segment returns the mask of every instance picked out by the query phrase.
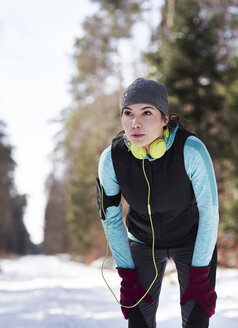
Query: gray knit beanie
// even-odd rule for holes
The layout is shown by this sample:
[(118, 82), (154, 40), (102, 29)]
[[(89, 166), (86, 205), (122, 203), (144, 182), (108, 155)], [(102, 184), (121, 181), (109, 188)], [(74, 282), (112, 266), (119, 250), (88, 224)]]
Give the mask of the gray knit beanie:
[(162, 84), (156, 81), (142, 78), (138, 78), (131, 84), (128, 87), (124, 92), (122, 96), (121, 105), (121, 114), (124, 108), (128, 106), (133, 104), (140, 103), (149, 104), (154, 106), (167, 116), (169, 115), (168, 101), (168, 97), (166, 87)]

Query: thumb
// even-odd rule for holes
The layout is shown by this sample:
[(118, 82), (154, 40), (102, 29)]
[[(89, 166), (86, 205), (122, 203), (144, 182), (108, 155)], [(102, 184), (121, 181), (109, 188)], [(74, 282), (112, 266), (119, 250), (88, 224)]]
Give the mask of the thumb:
[(121, 306), (121, 310), (123, 314), (125, 319), (127, 320), (129, 317), (129, 315), (130, 309), (122, 307)]
[(144, 299), (144, 301), (150, 304), (153, 304), (154, 301), (152, 297), (148, 294), (147, 294)]
[[(152, 297), (148, 294), (146, 294), (146, 295), (143, 299), (144, 301), (150, 304), (152, 304), (154, 301)], [(138, 291), (138, 296), (136, 297), (141, 298), (145, 295), (146, 291), (140, 286), (139, 290)]]
[(191, 298), (189, 297), (187, 292), (185, 292), (181, 299), (180, 304), (183, 305)]

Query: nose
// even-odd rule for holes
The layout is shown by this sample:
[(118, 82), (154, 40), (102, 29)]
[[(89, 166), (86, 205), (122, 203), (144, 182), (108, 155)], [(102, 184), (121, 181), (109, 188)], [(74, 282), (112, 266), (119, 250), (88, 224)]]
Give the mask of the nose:
[(131, 122), (132, 126), (132, 128), (140, 128), (141, 126), (141, 122), (137, 119), (139, 118), (134, 117), (132, 120), (132, 124)]

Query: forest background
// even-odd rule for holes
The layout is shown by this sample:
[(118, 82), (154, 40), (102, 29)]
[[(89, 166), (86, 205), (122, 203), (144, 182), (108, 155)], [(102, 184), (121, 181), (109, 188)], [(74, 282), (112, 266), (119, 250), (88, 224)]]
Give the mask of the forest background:
[[(85, 18), (83, 25), (84, 35), (76, 39), (74, 49), (75, 73), (71, 80), (72, 103), (55, 119), (62, 125), (55, 139), (55, 148), (52, 158), (54, 168), (46, 181), (47, 201), (45, 212), (44, 242), (40, 245), (34, 245), (31, 241), (23, 221), (27, 200), (26, 196), (18, 193), (14, 181), (15, 162), (12, 156), (12, 148), (7, 141), (4, 122), (0, 126), (0, 225), (0, 254), (23, 254), (43, 252), (47, 254), (64, 253), (81, 256), (86, 264), (105, 254), (105, 238), (96, 207), (96, 194), (95, 181), (100, 154), (111, 143), (111, 139), (120, 131), (120, 96), (125, 86), (125, 76), (129, 70), (134, 78), (142, 76), (158, 80), (166, 85), (169, 96), (170, 112), (181, 115), (184, 119), (185, 127), (195, 133), (206, 145), (212, 158), (216, 175), (219, 195), (220, 217), (218, 247), (219, 245), (219, 264), (231, 267), (238, 267), (237, 249), (238, 233), (237, 219), (238, 207), (238, 148), (238, 52), (238, 5), (235, 0), (215, 1), (175, 0), (165, 0), (162, 8), (153, 0), (112, 1), (108, 0), (91, 0), (101, 8), (92, 15)], [(150, 41), (140, 52), (135, 46), (134, 39), (140, 40), (139, 33), (147, 33)], [(130, 64), (125, 64), (125, 58), (131, 58)], [(127, 207), (124, 201), (124, 217)]]

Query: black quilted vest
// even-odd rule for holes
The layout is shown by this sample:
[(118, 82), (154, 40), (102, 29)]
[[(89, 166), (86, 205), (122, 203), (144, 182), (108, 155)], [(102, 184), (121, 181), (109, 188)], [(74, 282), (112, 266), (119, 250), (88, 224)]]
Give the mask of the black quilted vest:
[[(193, 134), (185, 130), (178, 129), (176, 133), (174, 141), (170, 149), (159, 159), (153, 161), (145, 160), (145, 169), (151, 188), (151, 196), (150, 201), (156, 242), (155, 244), (157, 248), (166, 248), (177, 247), (194, 242), (196, 237), (199, 217), (196, 201), (191, 183), (186, 173), (183, 154), (184, 144), (188, 136)], [(152, 244), (152, 235), (150, 222), (147, 207), (148, 187), (142, 169), (142, 161), (135, 158), (125, 145), (122, 145), (121, 137), (112, 140), (112, 159), (117, 179), (122, 193), (129, 205), (129, 210), (127, 215), (126, 222), (129, 231), (137, 238), (143, 242), (150, 245)]]

